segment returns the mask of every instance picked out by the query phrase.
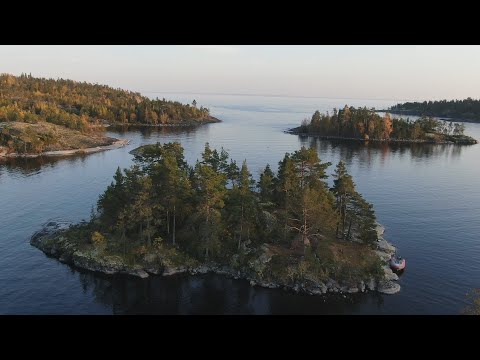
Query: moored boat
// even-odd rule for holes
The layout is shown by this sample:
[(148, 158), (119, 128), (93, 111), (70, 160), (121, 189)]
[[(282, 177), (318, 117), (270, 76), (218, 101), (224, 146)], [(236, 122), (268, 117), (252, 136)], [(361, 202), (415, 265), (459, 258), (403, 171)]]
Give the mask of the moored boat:
[(396, 270), (397, 271), (402, 270), (405, 268), (406, 264), (406, 260), (401, 257), (397, 257), (394, 255), (393, 254), (389, 261), (389, 264), (392, 270)]

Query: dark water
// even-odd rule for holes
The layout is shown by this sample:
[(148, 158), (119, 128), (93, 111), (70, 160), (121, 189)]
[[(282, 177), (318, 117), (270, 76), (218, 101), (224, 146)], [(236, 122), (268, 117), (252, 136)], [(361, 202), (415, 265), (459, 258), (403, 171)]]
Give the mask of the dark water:
[[(346, 104), (382, 108), (393, 103), (386, 101), (236, 96), (175, 95), (158, 94), (158, 96), (190, 102), (195, 98), (199, 104), (210, 107), (213, 115), (223, 119), (223, 123), (209, 125), (195, 129), (151, 129), (108, 133), (112, 136), (132, 139), (130, 145), (124, 148), (80, 157), (57, 159), (19, 159), (0, 166), (0, 314), (325, 314), (458, 314), (465, 305), (465, 293), (474, 287), (480, 287), (480, 145), (459, 147), (451, 145), (399, 145), (395, 146), (323, 141), (284, 134), (282, 130), (298, 125), (303, 118), (310, 117), (314, 110), (328, 111)], [(254, 176), (267, 162), (275, 167), (285, 152), (292, 152), (303, 145), (316, 147), (322, 160), (335, 163), (342, 159), (346, 161), (359, 189), (375, 207), (378, 219), (386, 228), (386, 238), (397, 246), (400, 254), (407, 258), (407, 268), (400, 280), (402, 291), (395, 295), (363, 294), (351, 297), (312, 297), (249, 286), (248, 282), (211, 275), (198, 276), (152, 277), (143, 280), (121, 276), (111, 277), (76, 270), (44, 255), (29, 244), (29, 237), (47, 221), (58, 219), (76, 222), (88, 217), (99, 195), (111, 181), (116, 166), (127, 167), (131, 164), (130, 150), (142, 144), (179, 140), (186, 149), (186, 159), (191, 162), (197, 160), (207, 140), (214, 147), (224, 146), (238, 162), (246, 158)], [(480, 124), (466, 124), (466, 132), (480, 140)]]

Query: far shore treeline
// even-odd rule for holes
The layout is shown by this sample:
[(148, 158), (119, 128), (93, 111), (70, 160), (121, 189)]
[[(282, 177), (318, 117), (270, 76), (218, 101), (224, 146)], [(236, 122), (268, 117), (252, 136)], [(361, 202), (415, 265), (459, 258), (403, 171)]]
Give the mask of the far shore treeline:
[(401, 118), (392, 118), (390, 114), (380, 115), (374, 109), (350, 107), (346, 104), (343, 109), (338, 110), (334, 109), (332, 114), (322, 114), (317, 110), (310, 119), (304, 119), (300, 127), (291, 129), (291, 133), (314, 135), (324, 137), (381, 141), (402, 141), (425, 142), (449, 142), (467, 144), (475, 144), (476, 140), (463, 134), (466, 126), (462, 123), (457, 123), (442, 121), (426, 116), (422, 117), (415, 121)]
[(56, 79), (37, 78), (24, 74), (18, 77), (8, 74), (0, 74), (0, 123), (5, 121), (35, 123), (44, 121), (64, 126), (71, 129), (85, 131), (89, 129), (90, 125), (99, 124), (140, 124), (155, 125), (159, 124), (206, 121), (210, 118), (209, 109), (202, 106), (197, 107), (196, 101), (186, 105), (179, 102), (162, 99), (150, 99), (138, 93), (102, 85), (63, 79)]
[(411, 102), (400, 103), (390, 107), (389, 111), (393, 113), (399, 113), (407, 115), (430, 116), (441, 117), (459, 120), (461, 121), (480, 122), (480, 100), (473, 99), (469, 97), (469, 98), (462, 100), (450, 100)]

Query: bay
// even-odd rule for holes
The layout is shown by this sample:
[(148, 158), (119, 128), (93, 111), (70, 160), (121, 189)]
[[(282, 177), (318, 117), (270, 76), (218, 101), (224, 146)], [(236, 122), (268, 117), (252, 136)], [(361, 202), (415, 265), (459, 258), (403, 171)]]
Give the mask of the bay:
[[(480, 287), (480, 166), (480, 145), (464, 146), (420, 144), (393, 145), (334, 142), (288, 134), (282, 131), (296, 126), (316, 110), (325, 112), (348, 105), (384, 108), (398, 102), (382, 100), (340, 99), (219, 95), (150, 93), (146, 96), (172, 99), (190, 103), (195, 99), (199, 105), (209, 107), (213, 116), (220, 118), (223, 122), (190, 129), (148, 128), (108, 132), (109, 136), (130, 139), (130, 144), (124, 148), (83, 156), (67, 158), (14, 159), (0, 165), (0, 314), (458, 314), (466, 304), (465, 294), (474, 287)], [(292, 152), (303, 146), (315, 147), (322, 160), (335, 164), (343, 158), (360, 191), (374, 205), (378, 219), (386, 228), (385, 236), (407, 260), (407, 269), (400, 279), (402, 290), (397, 295), (363, 294), (348, 297), (338, 296), (319, 297), (293, 294), (282, 291), (252, 287), (245, 281), (229, 279), (216, 275), (134, 278), (123, 276), (110, 277), (74, 269), (46, 256), (28, 243), (30, 236), (46, 222), (57, 219), (75, 222), (88, 218), (97, 198), (111, 181), (117, 167), (125, 168), (132, 164), (131, 150), (139, 146), (157, 142), (180, 141), (185, 149), (186, 159), (193, 164), (200, 156), (206, 141), (216, 148), (224, 147), (237, 162), (246, 160), (255, 178), (268, 162), (274, 170), (285, 152)], [(480, 140), (480, 124), (465, 123), (465, 133)]]

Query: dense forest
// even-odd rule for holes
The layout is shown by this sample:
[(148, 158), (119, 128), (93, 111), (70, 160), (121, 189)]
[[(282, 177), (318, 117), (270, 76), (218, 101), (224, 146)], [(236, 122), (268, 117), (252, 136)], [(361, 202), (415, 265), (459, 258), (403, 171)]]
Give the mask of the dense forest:
[(390, 107), (390, 111), (394, 113), (402, 113), (412, 115), (429, 116), (453, 118), (478, 122), (480, 121), (480, 100), (477, 100), (469, 98), (462, 100), (449, 100), (451, 101), (443, 100), (437, 101), (411, 102), (401, 103)]
[[(147, 254), (159, 251), (165, 260), (166, 253), (181, 262), (194, 261), (214, 261), (232, 266), (240, 266), (248, 261), (248, 254), (268, 243), (279, 254), (272, 263), (278, 276), (284, 271), (309, 273), (319, 277), (335, 274), (350, 279), (363, 275), (380, 273), (380, 262), (371, 249), (377, 240), (375, 216), (372, 206), (356, 191), (354, 183), (343, 162), (338, 164), (333, 175), (333, 185), (330, 189), (326, 181), (328, 163), (322, 162), (314, 149), (303, 148), (291, 154), (287, 153), (279, 163), (276, 175), (268, 164), (260, 175), (258, 182), (254, 180), (245, 161), (238, 167), (225, 150), (212, 150), (207, 142), (201, 159), (192, 167), (185, 162), (182, 147), (179, 143), (158, 144), (141, 147), (135, 154), (135, 164), (129, 169), (117, 170), (112, 183), (99, 198), (97, 212), (92, 212), (92, 220), (87, 224), (71, 230), (76, 241), (83, 238), (84, 244), (110, 255), (114, 254), (138, 261)], [(350, 259), (345, 259), (347, 251), (352, 254)]]
[(197, 123), (216, 121), (209, 115), (209, 109), (202, 106), (198, 107), (194, 99), (191, 105), (157, 98), (153, 100), (134, 92), (113, 88), (108, 86), (70, 80), (37, 78), (24, 74), (18, 77), (8, 74), (0, 74), (0, 122), (22, 122), (29, 123), (48, 122), (83, 132), (89, 131), (92, 125), (98, 125), (118, 123), (123, 124), (148, 124), (146, 125)]
[(295, 133), (318, 135), (326, 137), (347, 138), (368, 140), (391, 141), (422, 141), (441, 142), (450, 141), (458, 143), (476, 143), (475, 140), (464, 135), (465, 126), (461, 123), (455, 123), (437, 120), (431, 117), (424, 116), (415, 121), (399, 118), (392, 118), (388, 112), (382, 117), (373, 109), (348, 107), (347, 105), (342, 109), (338, 110), (334, 109), (332, 114), (322, 114), (318, 111), (315, 112), (310, 120), (305, 119), (300, 127), (291, 130)]

